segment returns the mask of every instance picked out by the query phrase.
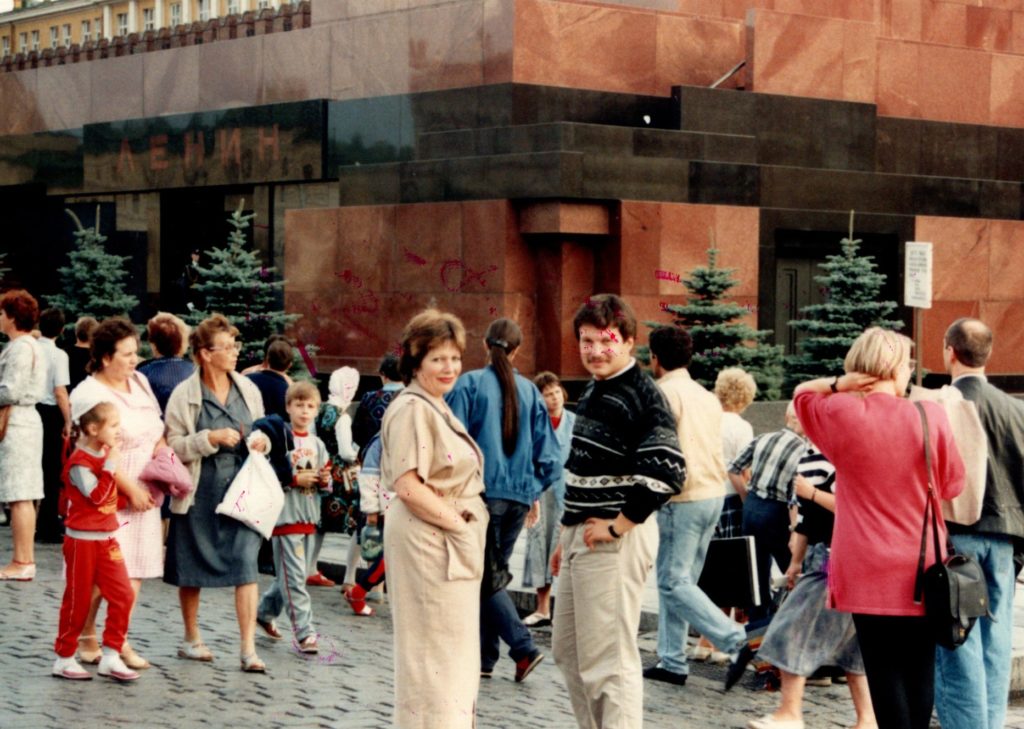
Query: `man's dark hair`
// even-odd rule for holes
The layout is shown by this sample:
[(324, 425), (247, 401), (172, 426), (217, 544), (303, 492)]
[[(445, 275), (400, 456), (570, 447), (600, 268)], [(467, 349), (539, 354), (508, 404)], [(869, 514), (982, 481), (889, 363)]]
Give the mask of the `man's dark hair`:
[(267, 365), (270, 369), (279, 372), (284, 372), (288, 370), (293, 361), (293, 349), (290, 343), (285, 339), (279, 339), (270, 344), (268, 348), (266, 357)]
[(401, 381), (401, 374), (399, 370), (399, 357), (392, 353), (388, 353), (381, 360), (378, 371), (381, 375), (391, 381), (396, 382)]
[(580, 327), (584, 325), (590, 325), (602, 330), (617, 328), (625, 341), (636, 336), (637, 324), (636, 317), (631, 307), (620, 297), (614, 294), (598, 294), (590, 297), (577, 311), (573, 320), (573, 327), (576, 339), (580, 340)]
[(65, 322), (65, 316), (62, 310), (58, 308), (52, 307), (42, 311), (39, 316), (39, 328), (42, 336), (51, 339), (55, 339), (62, 333)]
[(658, 358), (659, 364), (667, 371), (688, 367), (691, 361), (693, 352), (693, 344), (692, 339), (688, 331), (682, 327), (665, 325), (658, 327), (649, 336), (649, 346), (652, 354)]
[(960, 318), (952, 323), (947, 330), (944, 339), (946, 345), (953, 348), (956, 358), (959, 362), (968, 367), (976, 368), (985, 366), (992, 350), (993, 336), (991, 329), (978, 319), (970, 318)]

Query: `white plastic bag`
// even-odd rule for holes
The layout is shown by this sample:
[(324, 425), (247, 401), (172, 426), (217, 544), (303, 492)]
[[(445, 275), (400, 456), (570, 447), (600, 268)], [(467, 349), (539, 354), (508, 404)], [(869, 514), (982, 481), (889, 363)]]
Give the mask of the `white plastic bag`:
[(222, 502), (216, 507), (216, 513), (236, 519), (258, 532), (265, 538), (269, 539), (284, 505), (284, 493), (273, 468), (265, 456), (259, 452), (251, 451), (229, 487)]

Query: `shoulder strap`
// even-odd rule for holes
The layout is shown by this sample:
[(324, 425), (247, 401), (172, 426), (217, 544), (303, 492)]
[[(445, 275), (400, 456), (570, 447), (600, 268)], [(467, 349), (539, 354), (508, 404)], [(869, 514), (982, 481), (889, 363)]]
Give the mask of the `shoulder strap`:
[(936, 509), (934, 503), (934, 491), (932, 477), (929, 428), (925, 410), (921, 402), (914, 403), (920, 415), (923, 434), (927, 486), (926, 503), (923, 522), (918, 565), (915, 582), (914, 595), (914, 603), (921, 604), (923, 594), (924, 567), (926, 556), (927, 533), (929, 518), (929, 511), (932, 525), (933, 547), (936, 560), (939, 560), (940, 550)]

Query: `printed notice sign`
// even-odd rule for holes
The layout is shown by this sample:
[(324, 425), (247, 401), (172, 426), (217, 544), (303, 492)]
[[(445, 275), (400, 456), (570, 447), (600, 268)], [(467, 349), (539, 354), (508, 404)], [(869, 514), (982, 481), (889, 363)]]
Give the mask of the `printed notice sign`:
[(905, 286), (904, 305), (911, 307), (924, 308), (931, 308), (932, 290), (932, 242), (907, 242), (905, 258)]

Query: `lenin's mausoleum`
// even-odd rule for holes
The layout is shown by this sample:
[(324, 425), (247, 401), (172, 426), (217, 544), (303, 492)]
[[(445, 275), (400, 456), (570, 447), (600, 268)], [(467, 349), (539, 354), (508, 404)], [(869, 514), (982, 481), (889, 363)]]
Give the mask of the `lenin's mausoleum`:
[[(370, 373), (411, 314), (431, 301), (462, 316), (475, 340), (497, 314), (516, 318), (528, 335), (518, 368), (582, 375), (571, 330), (572, 312), (593, 291), (619, 292), (632, 302), (643, 320), (667, 319), (660, 306), (684, 300), (678, 277), (704, 262), (710, 237), (718, 243), (721, 265), (740, 269), (736, 297), (759, 327), (775, 329), (777, 342), (793, 346), (787, 320), (822, 295), (812, 278), (816, 265), (838, 250), (852, 209), (857, 233), (888, 277), (886, 296), (902, 302), (904, 243), (934, 243), (934, 304), (923, 316), (924, 366), (942, 371), (940, 333), (954, 317), (976, 314), (994, 326), (998, 344), (989, 370), (998, 374), (1024, 373), (1024, 0), (320, 0), (259, 10), (255, 2), (205, 3), (210, 19), (166, 26), (169, 2), (56, 0), (52, 8), (88, 6), (124, 33), (36, 50), (18, 47), (23, 27), (42, 11), (32, 5), (0, 16), (7, 51), (0, 65), (0, 248), (25, 285), (44, 294), (71, 243), (70, 207), (88, 223), (99, 204), (103, 229), (120, 252), (133, 254), (135, 289), (150, 311), (162, 304), (193, 248), (224, 243), (226, 214), (240, 203), (257, 214), (254, 241), (287, 276), (286, 307), (302, 315), (296, 337), (319, 346), (321, 370), (348, 363)], [(472, 344), (466, 366), (480, 366), (484, 348)]]

